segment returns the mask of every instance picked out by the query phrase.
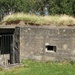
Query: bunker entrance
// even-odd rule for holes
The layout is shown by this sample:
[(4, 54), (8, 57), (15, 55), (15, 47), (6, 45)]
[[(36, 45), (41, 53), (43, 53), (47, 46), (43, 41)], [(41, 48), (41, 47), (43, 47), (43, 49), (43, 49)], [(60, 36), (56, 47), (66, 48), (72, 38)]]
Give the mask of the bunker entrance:
[[(5, 65), (17, 63), (16, 62), (17, 57), (20, 57), (15, 55), (18, 55), (15, 53), (17, 53), (14, 48), (14, 29), (0, 29), (0, 65)], [(19, 59), (18, 58), (18, 60), (19, 60)], [(18, 64), (18, 61), (17, 62)]]

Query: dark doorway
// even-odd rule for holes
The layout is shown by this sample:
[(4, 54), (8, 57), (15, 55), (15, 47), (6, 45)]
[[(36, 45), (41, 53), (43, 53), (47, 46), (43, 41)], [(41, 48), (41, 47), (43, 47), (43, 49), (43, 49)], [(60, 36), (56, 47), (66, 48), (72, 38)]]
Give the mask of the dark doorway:
[[(0, 57), (2, 60), (0, 61), (3, 61), (3, 64), (12, 64), (16, 63), (15, 60), (16, 62), (15, 57), (16, 59), (15, 55), (16, 53), (15, 52), (17, 51), (14, 51), (14, 33), (15, 29), (9, 29), (5, 28), (7, 29), (0, 29)], [(18, 58), (18, 60), (19, 60), (19, 59)], [(17, 63), (18, 63), (18, 62), (17, 61)]]
[(1, 58), (5, 60), (2, 61), (7, 60), (4, 62), (7, 62), (11, 64), (12, 64), (12, 60), (11, 57), (12, 59), (12, 54), (11, 54), (13, 50), (13, 35), (11, 34), (2, 34), (4, 35), (0, 35), (0, 54), (4, 56)]

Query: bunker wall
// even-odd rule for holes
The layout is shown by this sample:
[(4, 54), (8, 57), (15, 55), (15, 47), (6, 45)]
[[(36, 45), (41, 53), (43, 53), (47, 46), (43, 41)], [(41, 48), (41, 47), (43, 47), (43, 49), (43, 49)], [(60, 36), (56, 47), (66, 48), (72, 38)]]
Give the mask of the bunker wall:
[(58, 61), (71, 60), (75, 60), (75, 28), (71, 27), (39, 27), (35, 26), (37, 27), (33, 26), (34, 27), (29, 26), (27, 27), (20, 27), (20, 58), (23, 59), (32, 59), (46, 61), (50, 60), (53, 61)]

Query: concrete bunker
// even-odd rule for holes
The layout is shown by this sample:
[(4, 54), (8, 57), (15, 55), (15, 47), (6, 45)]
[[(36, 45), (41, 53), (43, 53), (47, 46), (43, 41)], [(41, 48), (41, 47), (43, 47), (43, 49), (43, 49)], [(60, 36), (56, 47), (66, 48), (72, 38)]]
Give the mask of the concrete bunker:
[[(6, 65), (18, 63), (20, 62), (19, 55), (19, 51), (20, 53), (19, 49), (15, 48), (14, 44), (17, 42), (13, 40), (17, 39), (16, 38), (15, 32), (15, 28), (0, 28), (0, 65)], [(18, 38), (19, 38), (19, 37), (18, 36)], [(18, 46), (17, 45), (17, 47), (18, 47)]]
[[(56, 27), (42, 26), (44, 27), (40, 26), (16, 26), (18, 27), (10, 28), (12, 27), (8, 28), (7, 27), (3, 28), (0, 28), (0, 63), (1, 63), (5, 58), (8, 63), (4, 62), (4, 64), (10, 64), (21, 63), (19, 62), (23, 59), (30, 59), (42, 61), (62, 61), (66, 60), (71, 61), (75, 61), (75, 27)], [(7, 57), (9, 56), (9, 57), (7, 60), (6, 57)], [(2, 59), (3, 57), (4, 59)]]

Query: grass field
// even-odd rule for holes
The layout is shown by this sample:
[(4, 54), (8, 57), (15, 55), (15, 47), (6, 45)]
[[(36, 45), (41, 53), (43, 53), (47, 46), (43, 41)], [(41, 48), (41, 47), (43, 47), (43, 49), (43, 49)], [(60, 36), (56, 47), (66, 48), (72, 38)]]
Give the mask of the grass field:
[(50, 26), (51, 25), (62, 26), (66, 26), (73, 25), (74, 27), (75, 23), (75, 18), (71, 16), (67, 15), (56, 15), (42, 16), (37, 16), (33, 14), (31, 15), (32, 14), (18, 13), (13, 13), (15, 14), (5, 16), (2, 21), (1, 23), (5, 22), (6, 23), (10, 22), (11, 23), (14, 21), (19, 21), (19, 20), (24, 22), (26, 26), (27, 25), (46, 25)]
[(74, 75), (75, 73), (75, 64), (67, 63), (68, 62), (64, 63), (65, 62), (61, 63), (58, 63), (46, 62), (47, 63), (43, 62), (39, 62), (28, 60), (23, 60), (23, 62), (24, 66), (22, 67), (11, 68), (8, 70), (2, 70), (0, 71), (0, 75)]

